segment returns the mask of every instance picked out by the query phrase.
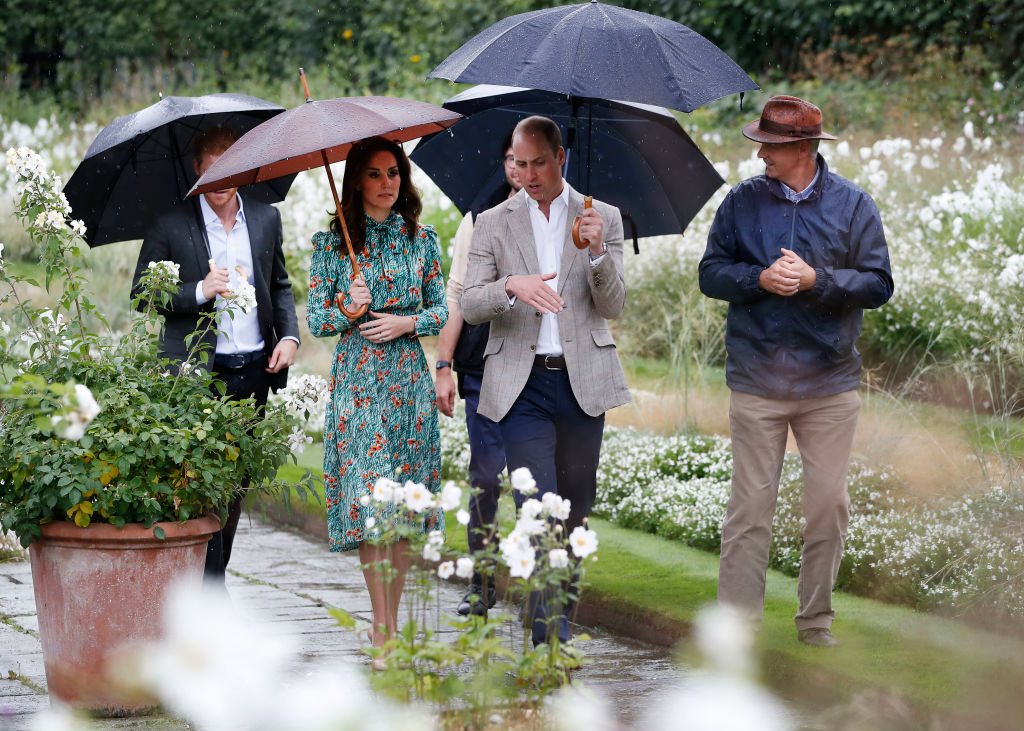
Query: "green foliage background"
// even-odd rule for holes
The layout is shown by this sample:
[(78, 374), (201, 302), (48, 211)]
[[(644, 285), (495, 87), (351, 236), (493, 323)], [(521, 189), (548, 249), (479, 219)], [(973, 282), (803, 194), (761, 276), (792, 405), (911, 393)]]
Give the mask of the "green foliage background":
[[(313, 95), (382, 94), (420, 84), (428, 71), (468, 38), (503, 17), (556, 4), (534, 0), (421, 0), (415, 3), (392, 0), (257, 0), (242, 4), (217, 4), (192, 0), (63, 0), (58, 9), (46, 0), (8, 0), (0, 17), (0, 64), (4, 70), (3, 91), (56, 93), (68, 111), (84, 113), (97, 98), (128, 85), (166, 89), (203, 84), (235, 89), (244, 80), (286, 81), (291, 89), (299, 65), (330, 80)], [(945, 49), (958, 62), (970, 47), (983, 48), (987, 66), (1018, 83), (1024, 76), (1019, 60), (1024, 42), (1024, 4), (1014, 0), (924, 0), (914, 3), (868, 0), (860, 2), (823, 2), (819, 0), (706, 0), (625, 0), (621, 5), (679, 20), (715, 42), (756, 78), (805, 75), (823, 61), (849, 66), (865, 59), (870, 63), (858, 73), (882, 79), (906, 73), (906, 59), (931, 46)], [(445, 97), (444, 84), (421, 85), (427, 96)], [(898, 55), (891, 53), (893, 38), (901, 38)]]

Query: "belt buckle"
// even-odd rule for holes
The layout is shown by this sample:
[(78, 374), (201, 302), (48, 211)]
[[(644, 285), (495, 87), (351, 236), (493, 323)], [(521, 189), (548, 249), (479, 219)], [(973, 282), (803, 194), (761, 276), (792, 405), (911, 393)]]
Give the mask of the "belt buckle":
[(243, 368), (245, 365), (245, 358), (244, 354), (234, 353), (232, 354), (228, 354), (222, 355), (218, 358), (224, 363), (223, 367), (234, 370)]
[(561, 370), (557, 365), (553, 366), (549, 365), (549, 359), (556, 358), (559, 356), (553, 356), (546, 353), (543, 357), (543, 362), (545, 370), (553, 371), (557, 371)]

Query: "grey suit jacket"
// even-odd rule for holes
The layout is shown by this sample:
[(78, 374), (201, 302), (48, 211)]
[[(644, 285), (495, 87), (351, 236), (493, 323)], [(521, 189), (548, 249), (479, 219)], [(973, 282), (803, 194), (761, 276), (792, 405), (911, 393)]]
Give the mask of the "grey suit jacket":
[[(158, 219), (144, 239), (133, 280), (132, 298), (138, 294), (139, 280), (150, 262), (169, 260), (179, 264), (180, 285), (167, 308), (160, 310), (166, 321), (161, 337), (161, 355), (177, 361), (183, 360), (189, 351), (185, 339), (198, 328), (200, 312), (213, 312), (213, 300), (199, 307), (195, 296), (196, 286), (209, 272), (209, 256), (198, 214), (198, 201), (189, 198)], [(283, 256), (281, 219), (278, 210), (272, 206), (248, 199), (242, 195), (252, 254), (259, 326), (268, 359), (281, 336), (300, 338), (294, 302)], [(286, 384), (287, 368), (276, 374), (267, 374), (275, 391)], [(216, 332), (212, 329), (204, 338), (209, 353), (213, 353), (216, 343)]]
[[(525, 191), (521, 192), (480, 215), (475, 222), (467, 276), (460, 304), (464, 319), (471, 324), (491, 321), (478, 413), (498, 422), (505, 416), (527, 382), (534, 360), (541, 322), (540, 312), (521, 302), (510, 308), (504, 286), (508, 275), (540, 273)], [(619, 209), (595, 200), (593, 206), (603, 217), (607, 254), (598, 265), (592, 267), (587, 249), (578, 250), (571, 241), (572, 220), (583, 211), (583, 196), (570, 187), (566, 228), (562, 249), (558, 290), (566, 305), (557, 317), (559, 332), (572, 390), (582, 410), (593, 417), (631, 400), (607, 320), (617, 318), (625, 307), (626, 290), (622, 270), (623, 228)]]

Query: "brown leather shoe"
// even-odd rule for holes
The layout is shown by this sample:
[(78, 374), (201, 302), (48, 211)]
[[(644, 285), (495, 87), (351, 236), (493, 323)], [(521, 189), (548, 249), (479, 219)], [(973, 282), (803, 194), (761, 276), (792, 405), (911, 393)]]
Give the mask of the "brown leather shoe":
[(811, 628), (798, 631), (798, 640), (807, 645), (817, 647), (834, 647), (840, 644), (838, 640), (828, 628)]

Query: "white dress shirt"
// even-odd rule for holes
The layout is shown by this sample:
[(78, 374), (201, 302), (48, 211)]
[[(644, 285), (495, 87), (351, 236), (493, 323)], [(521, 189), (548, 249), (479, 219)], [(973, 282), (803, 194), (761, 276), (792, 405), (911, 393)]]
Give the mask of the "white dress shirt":
[[(235, 221), (230, 231), (226, 231), (219, 217), (202, 195), (199, 199), (211, 254), (218, 267), (228, 269), (231, 287), (237, 287), (241, 279), (235, 267), (239, 266), (245, 271), (248, 284), (254, 284), (254, 273), (251, 246), (242, 200), (236, 193), (238, 208)], [(233, 319), (228, 313), (221, 316), (218, 325), (220, 331), (217, 338), (216, 353), (221, 354), (247, 353), (264, 350), (265, 344), (261, 335), (256, 307), (247, 314), (235, 307)], [(209, 300), (203, 296), (201, 280), (196, 289), (197, 304), (202, 305)], [(224, 311), (229, 304), (229, 300), (218, 297), (217, 308)]]
[[(557, 293), (560, 273), (560, 265), (564, 241), (569, 197), (569, 187), (563, 182), (562, 192), (550, 204), (548, 217), (540, 211), (539, 203), (527, 195), (526, 199), (530, 216), (540, 273), (544, 274), (555, 272), (556, 276), (545, 283)], [(557, 314), (547, 314), (542, 317), (536, 351), (537, 355), (563, 355), (557, 319)]]

